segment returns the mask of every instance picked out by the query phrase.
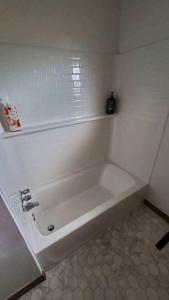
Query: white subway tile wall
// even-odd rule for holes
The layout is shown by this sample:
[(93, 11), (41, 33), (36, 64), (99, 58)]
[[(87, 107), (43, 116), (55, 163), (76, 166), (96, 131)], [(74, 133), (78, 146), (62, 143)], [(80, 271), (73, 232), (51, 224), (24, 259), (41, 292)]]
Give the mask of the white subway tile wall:
[(169, 59), (168, 55), (169, 51), (169, 41), (164, 42), (160, 43), (129, 52), (118, 56), (119, 78), (118, 88), (120, 99), (120, 112), (114, 120), (113, 125), (113, 131), (109, 156), (112, 162), (113, 161), (128, 171), (140, 178), (147, 183), (150, 178), (152, 169), (160, 143), (166, 119), (168, 114), (169, 104), (169, 87), (168, 83), (169, 73)]
[(23, 124), (25, 126), (39, 124), (43, 124), (47, 122), (58, 121), (65, 119), (69, 119), (89, 116), (103, 114), (105, 110), (105, 101), (107, 96), (111, 89), (112, 79), (112, 55), (104, 54), (64, 51), (59, 51), (51, 49), (46, 49), (35, 47), (24, 47), (0, 45), (0, 96), (9, 96), (12, 103), (16, 104)]
[(58, 128), (52, 130), (14, 137), (15, 138), (5, 139), (0, 141), (1, 147), (0, 164), (2, 167), (3, 172), (0, 172), (0, 183), (8, 196), (15, 194), (20, 189), (26, 187), (34, 188), (41, 184), (45, 184), (62, 176), (71, 174), (81, 169), (89, 167), (103, 162), (106, 158), (108, 126), (108, 120), (104, 119), (95, 121), (83, 123), (66, 127)]
[(31, 134), (18, 136), (14, 138), (6, 139), (2, 139), (0, 142), (1, 153), (0, 158), (0, 165), (3, 171), (0, 174), (0, 186), (7, 198), (8, 204), (10, 208), (16, 217), (17, 221), (26, 235), (31, 230), (27, 229), (29, 225), (25, 218), (25, 214), (22, 213), (21, 202), (19, 196), (14, 196), (21, 189), (29, 187), (31, 191), (39, 185), (44, 185), (50, 182), (54, 181), (63, 176), (72, 174), (81, 169), (84, 169), (105, 162), (107, 155), (107, 139), (109, 122), (107, 118), (100, 120), (79, 124)]
[[(89, 53), (65, 51), (58, 51), (54, 49), (48, 49), (37, 47), (27, 47), (0, 45), (0, 96), (9, 96), (12, 104), (16, 104), (21, 120), (23, 127), (68, 119), (99, 115), (105, 113), (105, 103), (107, 96), (111, 89), (112, 81), (112, 70), (113, 56), (106, 54)], [(44, 184), (66, 174), (72, 173), (80, 169), (88, 167), (104, 161), (106, 156), (106, 141), (108, 120), (99, 120), (80, 124), (12, 138), (7, 140), (0, 140), (1, 153), (0, 158), (0, 165), (4, 171), (0, 175), (0, 184), (8, 196), (15, 194), (20, 188), (27, 187), (35, 187), (40, 184)]]

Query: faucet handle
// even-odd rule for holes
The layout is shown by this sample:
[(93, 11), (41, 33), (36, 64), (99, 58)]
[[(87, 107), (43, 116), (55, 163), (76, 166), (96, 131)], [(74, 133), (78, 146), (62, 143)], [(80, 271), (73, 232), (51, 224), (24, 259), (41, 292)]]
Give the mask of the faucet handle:
[(32, 196), (31, 198), (31, 195), (24, 195), (22, 196), (21, 197), (22, 206), (24, 202), (26, 201), (26, 202), (30, 200), (31, 200)]
[(23, 201), (28, 201), (32, 198), (31, 195), (26, 195), (23, 197)]
[(39, 206), (39, 202), (29, 202), (27, 203), (23, 206), (22, 207), (24, 212), (26, 212), (34, 208), (34, 207)]
[(30, 189), (28, 188), (24, 189), (19, 191), (19, 192), (21, 196), (24, 195), (28, 194), (29, 192), (30, 194)]

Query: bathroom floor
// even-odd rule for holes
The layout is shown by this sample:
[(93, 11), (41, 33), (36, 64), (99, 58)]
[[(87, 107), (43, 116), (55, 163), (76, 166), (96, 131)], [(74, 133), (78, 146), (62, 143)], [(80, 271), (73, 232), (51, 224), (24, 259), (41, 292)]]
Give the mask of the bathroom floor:
[(155, 246), (156, 242), (169, 230), (169, 225), (162, 219), (148, 208), (143, 205), (140, 210), (130, 216), (116, 228), (108, 228), (105, 233), (94, 238), (63, 261), (47, 273), (47, 280), (20, 298), (23, 300), (37, 300), (41, 299), (48, 300), (116, 300), (169, 300), (169, 244), (159, 252)]

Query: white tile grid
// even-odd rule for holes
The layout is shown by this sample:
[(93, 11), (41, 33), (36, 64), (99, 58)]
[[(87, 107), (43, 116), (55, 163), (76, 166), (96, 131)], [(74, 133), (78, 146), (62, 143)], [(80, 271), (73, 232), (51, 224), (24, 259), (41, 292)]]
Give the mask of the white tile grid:
[(2, 152), (0, 158), (0, 165), (7, 171), (3, 174), (0, 174), (0, 181), (7, 195), (10, 196), (16, 193), (20, 189), (27, 187), (34, 188), (42, 184), (46, 184), (49, 182), (54, 181), (63, 176), (72, 174), (77, 171), (84, 169), (105, 161), (106, 153), (106, 143), (108, 127), (108, 123), (107, 120), (96, 120), (96, 121), (84, 123), (72, 126), (55, 129), (43, 132), (20, 136), (16, 138), (7, 139), (3, 141)]
[[(105, 101), (107, 96), (111, 89), (112, 79), (112, 55), (85, 52), (58, 51), (54, 49), (48, 49), (37, 47), (25, 47), (0, 45), (0, 96), (10, 95), (11, 104), (16, 104), (23, 126), (41, 124), (64, 119), (68, 119), (103, 114), (105, 109)], [(19, 188), (30, 187), (46, 183), (60, 176), (92, 165), (105, 160), (105, 142), (106, 122), (98, 121), (84, 124), (57, 129), (10, 140), (11, 141), (0, 141), (2, 151), (0, 159), (2, 168), (6, 169), (5, 176), (0, 175), (0, 183), (9, 196), (15, 194)]]
[(112, 70), (112, 55), (65, 51), (56, 51), (42, 48), (5, 46), (0, 45), (0, 64), (1, 68), (0, 79), (0, 96), (9, 95), (12, 103), (15, 103), (17, 107), (24, 125), (30, 125), (66, 119), (103, 114), (105, 109), (105, 103), (106, 97), (111, 90), (112, 78), (111, 74)]
[(168, 57), (169, 45), (169, 41), (165, 41), (165, 42), (143, 48), (123, 54), (117, 57), (118, 65), (118, 83), (120, 103), (120, 113), (114, 119), (113, 124), (114, 128), (110, 148), (110, 159), (134, 175), (142, 179), (143, 181), (148, 182), (151, 175), (152, 168), (154, 163), (160, 142), (168, 112), (169, 107), (169, 103), (168, 99), (169, 91), (168, 79), (169, 75), (169, 61)]

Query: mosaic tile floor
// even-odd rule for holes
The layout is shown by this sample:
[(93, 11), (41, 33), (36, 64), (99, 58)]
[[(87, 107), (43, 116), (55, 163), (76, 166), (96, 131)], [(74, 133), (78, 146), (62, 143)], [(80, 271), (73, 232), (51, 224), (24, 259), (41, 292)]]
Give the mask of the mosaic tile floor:
[(105, 233), (89, 241), (86, 245), (79, 249), (47, 273), (47, 280), (22, 297), (21, 300), (37, 300), (41, 299), (48, 300), (129, 300), (169, 300), (169, 243), (163, 250), (159, 251), (154, 247), (155, 243), (169, 230), (169, 226), (166, 222), (144, 205), (139, 211), (131, 215), (121, 224), (116, 228), (108, 228)]

